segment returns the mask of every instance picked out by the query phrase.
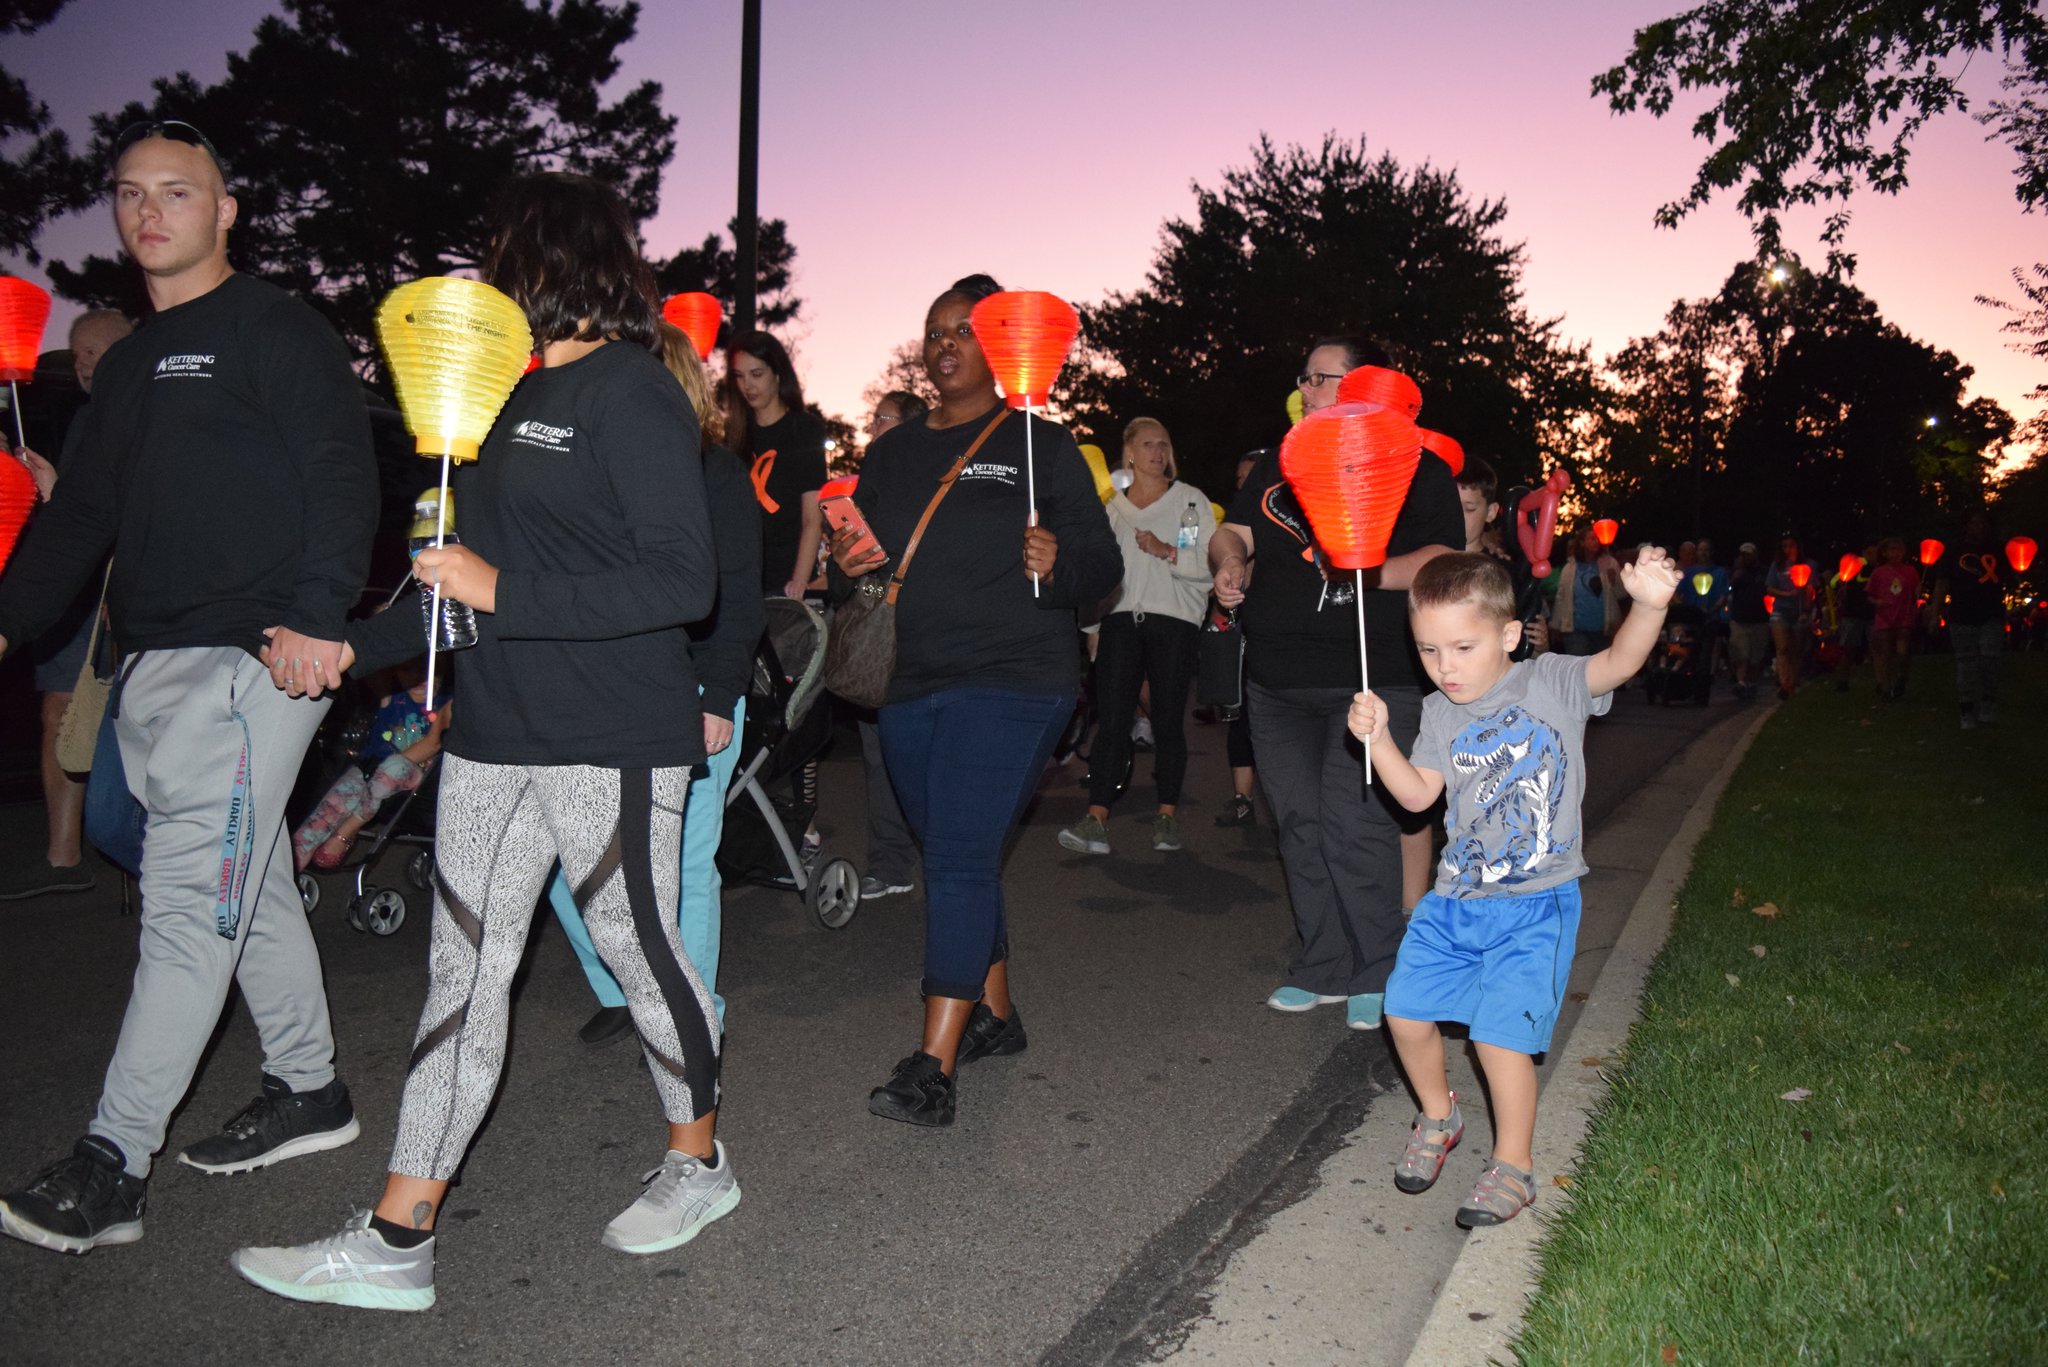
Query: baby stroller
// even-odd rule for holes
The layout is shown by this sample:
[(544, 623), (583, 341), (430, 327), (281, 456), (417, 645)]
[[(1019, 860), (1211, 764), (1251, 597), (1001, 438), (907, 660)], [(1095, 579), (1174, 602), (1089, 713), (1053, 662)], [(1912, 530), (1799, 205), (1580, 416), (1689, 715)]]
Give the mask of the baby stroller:
[(717, 866), (726, 881), (743, 881), (797, 891), (818, 926), (840, 930), (853, 920), (859, 900), (859, 876), (851, 861), (821, 855), (808, 865), (796, 847), (815, 812), (815, 804), (790, 798), (770, 799), (765, 785), (786, 779), (823, 750), (832, 731), (831, 707), (822, 704), (826, 625), (818, 610), (798, 600), (773, 595), (766, 600), (767, 626), (756, 654), (746, 705), (739, 764), (725, 797), (726, 818), (717, 855)]
[[(416, 847), (403, 864), (403, 877), (418, 893), (430, 893), (433, 885), (433, 828), (440, 755), (433, 755), (422, 764), (423, 776), (417, 788), (394, 794), (359, 833), (347, 856), (333, 872), (352, 871), (354, 881), (345, 919), (352, 929), (382, 937), (397, 933), (406, 919), (409, 904), (400, 888), (375, 886), (367, 879), (385, 849), (394, 844)], [(324, 793), (343, 764), (351, 763), (373, 718), (373, 710), (359, 709), (329, 736), (325, 732), (309, 753), (307, 767), (324, 775), (323, 781), (309, 785), (302, 771), (300, 792)], [(322, 900), (322, 887), (312, 868), (298, 873), (295, 881), (308, 916)]]
[(1699, 609), (1689, 604), (1677, 603), (1671, 609), (1648, 664), (1645, 679), (1647, 701), (1668, 706), (1684, 699), (1703, 707), (1709, 704), (1712, 685), (1711, 640)]

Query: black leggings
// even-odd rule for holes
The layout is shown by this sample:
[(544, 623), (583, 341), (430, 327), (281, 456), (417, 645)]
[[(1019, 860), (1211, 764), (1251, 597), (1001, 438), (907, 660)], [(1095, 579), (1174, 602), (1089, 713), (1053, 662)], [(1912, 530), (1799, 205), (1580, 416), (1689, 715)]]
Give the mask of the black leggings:
[(1184, 727), (1188, 693), (1196, 659), (1198, 625), (1159, 613), (1112, 613), (1102, 620), (1094, 674), (1098, 721), (1097, 738), (1090, 757), (1090, 804), (1107, 808), (1113, 803), (1118, 782), (1125, 771), (1141, 682), (1150, 684), (1150, 710), (1155, 748), (1154, 775), (1160, 805), (1177, 804), (1188, 760)]

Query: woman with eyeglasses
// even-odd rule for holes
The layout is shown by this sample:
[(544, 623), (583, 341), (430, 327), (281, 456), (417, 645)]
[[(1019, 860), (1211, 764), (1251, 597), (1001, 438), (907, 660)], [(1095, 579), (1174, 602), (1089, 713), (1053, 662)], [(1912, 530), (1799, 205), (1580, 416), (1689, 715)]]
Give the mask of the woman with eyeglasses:
[[(1065, 427), (1006, 407), (971, 324), (973, 305), (1000, 289), (988, 276), (970, 276), (943, 292), (927, 310), (921, 357), (939, 401), (920, 421), (896, 424), (871, 446), (854, 499), (880, 545), (854, 560), (855, 528), (834, 536), (835, 588), (884, 568), (900, 569), (895, 668), (878, 721), (889, 777), (923, 849), (927, 906), (920, 1043), (870, 1095), (869, 1111), (878, 1116), (924, 1126), (951, 1125), (956, 1114), (956, 1067), (984, 1056), (1015, 1054), (1027, 1045), (1021, 1017), (1011, 997), (1001, 855), (1073, 710), (1079, 682), (1076, 613), (1092, 608), (1117, 585), (1123, 566), (1085, 460)], [(1032, 525), (1027, 458), (1035, 461), (1036, 525)], [(1027, 456), (1025, 425), (1032, 425), (1032, 455)]]
[[(1352, 573), (1331, 568), (1280, 469), (1277, 447), (1263, 454), (1209, 545), (1215, 595), (1221, 606), (1238, 608), (1245, 638), (1246, 710), (1261, 781), (1277, 822), (1281, 856), (1299, 941), (1282, 981), (1266, 1000), (1273, 1010), (1294, 1013), (1343, 1002), (1349, 1028), (1370, 1031), (1381, 1024), (1384, 989), (1404, 927), (1399, 836), (1405, 817), (1379, 787), (1365, 787), (1362, 752), (1347, 730), (1345, 717), (1360, 680), (1359, 639)], [(1393, 731), (1402, 746), (1413, 745), (1428, 682), (1409, 636), (1406, 589), (1421, 564), (1463, 546), (1463, 517), (1450, 467), (1426, 452), (1416, 469), (1390, 538), (1388, 557), (1366, 599), (1366, 646), (1374, 692), (1388, 699)], [(1312, 347), (1297, 382), (1305, 414), (1335, 404), (1341, 377), (1358, 366), (1391, 364), (1382, 346), (1358, 337), (1330, 337)]]

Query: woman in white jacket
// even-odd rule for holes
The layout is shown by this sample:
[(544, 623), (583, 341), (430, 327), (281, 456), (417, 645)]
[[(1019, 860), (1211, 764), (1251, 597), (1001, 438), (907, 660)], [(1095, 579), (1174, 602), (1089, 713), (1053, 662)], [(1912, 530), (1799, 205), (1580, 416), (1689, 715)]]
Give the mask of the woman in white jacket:
[(1099, 725), (1090, 768), (1090, 805), (1084, 819), (1059, 833), (1060, 845), (1078, 852), (1104, 855), (1111, 851), (1105, 822), (1126, 766), (1140, 688), (1149, 684), (1149, 710), (1155, 742), (1154, 773), (1159, 806), (1151, 837), (1154, 850), (1173, 851), (1181, 849), (1176, 809), (1188, 757), (1184, 728), (1188, 692), (1194, 671), (1199, 628), (1209, 588), (1208, 544), (1216, 526), (1213, 507), (1203, 492), (1178, 480), (1169, 433), (1158, 420), (1140, 417), (1125, 428), (1122, 460), (1131, 482), (1108, 501), (1107, 511), (1126, 566), (1120, 591), (1106, 603), (1093, 670)]

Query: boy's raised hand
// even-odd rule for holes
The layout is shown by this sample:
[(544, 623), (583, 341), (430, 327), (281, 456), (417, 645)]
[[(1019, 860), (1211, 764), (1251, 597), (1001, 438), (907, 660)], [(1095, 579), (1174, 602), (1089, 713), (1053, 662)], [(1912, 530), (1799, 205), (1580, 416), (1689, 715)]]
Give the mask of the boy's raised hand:
[(1648, 607), (1661, 609), (1669, 606), (1679, 583), (1679, 576), (1675, 562), (1661, 546), (1645, 544), (1640, 549), (1633, 562), (1622, 566), (1620, 573), (1622, 585), (1632, 600)]
[(1347, 725), (1352, 735), (1368, 746), (1386, 730), (1388, 713), (1385, 704), (1375, 695), (1368, 692), (1362, 692), (1355, 695), (1347, 716)]

